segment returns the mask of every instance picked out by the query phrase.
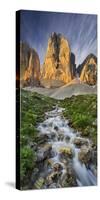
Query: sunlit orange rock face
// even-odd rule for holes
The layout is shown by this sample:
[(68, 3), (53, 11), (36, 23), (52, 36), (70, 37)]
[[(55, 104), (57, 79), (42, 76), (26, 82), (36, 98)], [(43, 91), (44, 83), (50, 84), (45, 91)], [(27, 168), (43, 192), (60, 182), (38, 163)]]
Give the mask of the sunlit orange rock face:
[(89, 54), (91, 55), (88, 55), (84, 62), (83, 61), (82, 65), (80, 65), (81, 70), (80, 75), (80, 81), (90, 85), (95, 85), (97, 82), (97, 60), (96, 56), (93, 55), (93, 54)]
[(20, 76), (21, 82), (23, 86), (33, 85), (37, 86), (39, 85), (40, 75), (40, 64), (39, 57), (37, 53), (34, 49), (30, 48), (28, 44), (24, 43), (21, 42), (20, 45)]
[(51, 87), (55, 86), (55, 87), (63, 85), (69, 83), (73, 78), (73, 72), (71, 62), (71, 52), (69, 44), (67, 40), (60, 34), (52, 33), (48, 41), (48, 45), (46, 54), (43, 65), (41, 71), (41, 84), (45, 87)]

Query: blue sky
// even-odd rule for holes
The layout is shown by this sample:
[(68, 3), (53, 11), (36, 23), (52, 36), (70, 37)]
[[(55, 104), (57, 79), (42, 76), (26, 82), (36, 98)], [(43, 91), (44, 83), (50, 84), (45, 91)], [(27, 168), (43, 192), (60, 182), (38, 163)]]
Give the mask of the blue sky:
[(65, 36), (68, 40), (70, 44), (71, 50), (75, 55), (76, 59), (76, 62), (77, 66), (82, 63), (88, 54), (92, 53), (96, 55), (97, 56), (97, 15), (81, 14), (64, 13), (48, 12), (32, 11), (28, 11), (22, 10), (21, 12), (20, 33), (20, 37), (21, 41), (25, 41), (26, 42), (37, 51), (38, 54), (40, 59), (40, 63), (43, 64), (47, 47), (49, 37), (52, 32), (60, 33)]

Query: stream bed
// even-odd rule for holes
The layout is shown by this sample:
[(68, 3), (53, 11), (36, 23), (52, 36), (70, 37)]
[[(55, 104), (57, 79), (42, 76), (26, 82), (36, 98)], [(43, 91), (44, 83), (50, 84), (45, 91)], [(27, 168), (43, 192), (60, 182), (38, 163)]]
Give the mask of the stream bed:
[(67, 187), (84, 186), (88, 186), (97, 185), (97, 175), (95, 158), (96, 150), (92, 147), (92, 142), (89, 138), (85, 138), (81, 136), (81, 133), (77, 132), (73, 129), (70, 126), (69, 121), (64, 118), (63, 115), (63, 108), (60, 108), (56, 106), (52, 111), (45, 113), (45, 121), (39, 124), (37, 128), (39, 132), (39, 137), (44, 138), (42, 144), (38, 146), (37, 155), (37, 161), (39, 168), (38, 176), (36, 181), (35, 182), (35, 187), (38, 188), (58, 188)]

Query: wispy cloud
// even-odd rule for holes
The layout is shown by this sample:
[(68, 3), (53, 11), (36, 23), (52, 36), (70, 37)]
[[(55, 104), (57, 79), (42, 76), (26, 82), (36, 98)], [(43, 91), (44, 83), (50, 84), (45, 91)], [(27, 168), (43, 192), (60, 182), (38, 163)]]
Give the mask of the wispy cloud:
[(62, 33), (68, 40), (70, 44), (71, 48), (71, 51), (75, 54), (76, 58), (76, 63), (77, 65), (83, 62), (83, 61), (89, 53), (93, 53), (97, 56), (97, 16), (95, 15), (84, 14), (58, 13), (43, 12), (31, 11), (22, 11), (21, 14), (21, 40), (23, 40), (27, 42), (34, 48), (35, 48), (39, 55), (41, 64), (44, 62), (44, 59), (46, 51), (48, 39), (52, 31), (53, 32)]

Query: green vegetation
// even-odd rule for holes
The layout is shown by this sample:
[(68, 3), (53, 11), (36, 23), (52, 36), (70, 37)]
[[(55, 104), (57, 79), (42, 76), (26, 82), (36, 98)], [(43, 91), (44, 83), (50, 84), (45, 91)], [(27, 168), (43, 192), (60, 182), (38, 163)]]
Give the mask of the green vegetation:
[[(84, 95), (74, 96), (70, 98), (66, 98), (65, 100), (56, 100), (49, 97), (46, 97), (42, 95), (22, 90), (21, 93), (21, 120), (20, 141), (20, 173), (21, 180), (20, 178), (21, 188), (29, 187), (29, 186), (32, 174), (34, 170), (38, 171), (36, 150), (36, 145), (37, 147), (46, 139), (44, 138), (39, 138), (38, 132), (36, 128), (38, 123), (44, 121), (45, 116), (45, 112), (52, 110), (54, 105), (55, 107), (58, 103), (59, 107), (64, 107), (66, 111), (63, 111), (65, 118), (69, 119), (70, 126), (71, 126), (76, 130), (80, 131), (84, 137), (85, 136), (91, 138), (95, 146), (97, 143), (97, 126), (96, 122), (97, 114), (97, 110), (96, 106), (97, 96), (95, 95)], [(40, 188), (43, 183), (44, 180), (38, 180), (41, 182), (35, 184)]]
[(97, 114), (97, 106), (96, 104), (97, 100), (97, 96), (95, 95), (81, 95), (77, 96), (73, 96), (70, 98), (68, 98), (59, 102), (60, 106), (64, 107), (65, 108), (64, 115), (69, 121), (72, 127), (81, 132), (83, 136), (87, 136), (91, 138), (95, 145), (96, 145), (97, 141), (97, 126), (96, 122)]
[[(53, 109), (53, 106), (56, 105), (56, 100), (51, 99), (53, 98), (45, 97), (36, 93), (33, 93), (22, 90), (21, 93), (21, 121), (20, 140), (20, 175), (21, 179), (20, 180), (21, 184), (21, 188), (22, 188), (26, 185), (27, 186), (30, 181), (30, 178), (34, 168), (36, 168), (36, 153), (34, 148), (36, 143), (38, 147), (38, 140), (39, 142), (38, 136), (38, 132), (36, 128), (36, 126), (38, 123), (43, 121), (45, 116), (45, 112)], [(32, 143), (32, 148), (31, 146)]]

